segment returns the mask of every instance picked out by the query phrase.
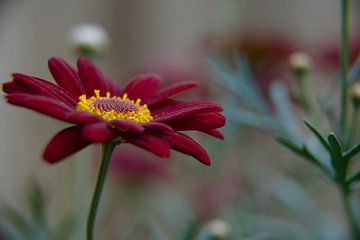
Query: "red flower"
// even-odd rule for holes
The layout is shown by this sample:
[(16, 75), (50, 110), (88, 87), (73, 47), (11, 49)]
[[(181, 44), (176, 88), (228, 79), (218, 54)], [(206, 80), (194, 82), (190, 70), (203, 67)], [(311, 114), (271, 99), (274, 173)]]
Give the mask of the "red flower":
[(77, 62), (78, 72), (63, 60), (58, 58), (50, 58), (49, 67), (51, 73), (58, 85), (53, 84), (39, 78), (22, 74), (13, 74), (13, 81), (4, 84), (3, 89), (7, 94), (6, 98), (10, 104), (22, 106), (70, 123), (74, 125), (61, 131), (53, 137), (47, 146), (44, 153), (44, 159), (51, 163), (57, 162), (93, 143), (103, 143), (119, 139), (145, 149), (161, 157), (169, 157), (170, 148), (192, 156), (205, 164), (210, 165), (210, 160), (206, 151), (194, 140), (179, 131), (195, 130), (209, 134), (219, 138), (224, 138), (217, 129), (225, 124), (225, 118), (221, 113), (222, 107), (217, 104), (206, 102), (185, 102), (169, 99), (169, 97), (197, 86), (197, 82), (182, 82), (171, 86), (157, 92), (160, 76), (152, 74), (145, 74), (136, 76), (127, 83), (122, 89), (109, 79), (105, 77), (95, 65), (87, 59), (82, 57)]

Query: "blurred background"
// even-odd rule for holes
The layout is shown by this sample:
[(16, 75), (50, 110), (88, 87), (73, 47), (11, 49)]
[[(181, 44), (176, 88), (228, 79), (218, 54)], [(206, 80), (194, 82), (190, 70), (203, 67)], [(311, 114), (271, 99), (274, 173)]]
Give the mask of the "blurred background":
[[(288, 57), (295, 51), (304, 51), (312, 56), (314, 70), (311, 77), (320, 92), (336, 75), (338, 66), (339, 0), (306, 0), (298, 1), (276, 0), (267, 1), (253, 0), (132, 0), (79, 0), (75, 1), (33, 0), (0, 0), (0, 69), (1, 83), (9, 81), (11, 72), (19, 72), (51, 80), (51, 76), (47, 69), (47, 59), (52, 56), (61, 57), (74, 64), (77, 56), (75, 47), (69, 35), (72, 28), (80, 23), (93, 23), (102, 26), (108, 34), (109, 42), (107, 49), (95, 59), (106, 75), (121, 84), (137, 73), (155, 72), (164, 76), (164, 84), (185, 80), (201, 81), (202, 87), (195, 92), (192, 98), (216, 101), (227, 95), (212, 81), (216, 77), (209, 61), (210, 54), (219, 56), (231, 66), (238, 53), (247, 58), (255, 81), (264, 99), (270, 98), (267, 90), (274, 79), (280, 80), (291, 87), (291, 77), (288, 70)], [(230, 120), (223, 130), (225, 138), (224, 142), (204, 136), (196, 136), (212, 156), (213, 164), (209, 169), (189, 157), (173, 152), (171, 159), (160, 159), (128, 146), (119, 150), (119, 161), (114, 161), (104, 194), (96, 232), (100, 239), (191, 239), (205, 228), (213, 227), (211, 220), (222, 219), (232, 231), (232, 239), (250, 239), (251, 235), (263, 239), (304, 239), (345, 239), (346, 233), (342, 208), (336, 189), (320, 177), (317, 171), (278, 145), (272, 138), (272, 132)], [(80, 163), (70, 160), (51, 167), (41, 159), (42, 152), (50, 137), (63, 128), (64, 124), (26, 110), (8, 105), (4, 100), (0, 107), (0, 202), (9, 203), (26, 215), (26, 195), (31, 189), (30, 183), (36, 180), (44, 192), (49, 212), (49, 223), (53, 228), (61, 220), (74, 213), (79, 216), (78, 227), (82, 229), (96, 174), (96, 147), (88, 149), (72, 158)], [(352, 0), (350, 4), (351, 56), (353, 61), (360, 52), (360, 1)], [(79, 232), (66, 239), (77, 239), (83, 233)], [(301, 113), (295, 113), (299, 120), (301, 126)]]

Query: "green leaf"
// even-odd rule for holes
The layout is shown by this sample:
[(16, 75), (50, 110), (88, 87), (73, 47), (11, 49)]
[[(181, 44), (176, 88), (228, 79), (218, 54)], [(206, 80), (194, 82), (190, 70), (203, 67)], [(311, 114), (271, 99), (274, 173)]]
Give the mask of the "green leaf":
[(0, 221), (0, 239), (13, 240), (25, 240), (12, 226), (7, 224), (4, 222)]
[(310, 153), (306, 147), (307, 146), (301, 145), (303, 146), (299, 146), (291, 141), (291, 140), (285, 137), (281, 136), (274, 137), (278, 142), (292, 151), (296, 154), (308, 160), (312, 163), (314, 164), (322, 170), (325, 175), (331, 179), (333, 178), (332, 175), (333, 175), (331, 171), (317, 159), (314, 155)]
[(30, 189), (28, 193), (28, 200), (29, 208), (33, 221), (35, 221), (41, 228), (46, 229), (46, 221), (47, 223), (46, 216), (46, 202), (45, 195), (40, 185), (35, 180), (30, 184)]
[(330, 150), (335, 154), (341, 156), (342, 154), (342, 146), (340, 142), (337, 138), (334, 133), (330, 133), (328, 136), (328, 141), (330, 146)]
[(314, 163), (319, 164), (321, 164), (306, 148), (305, 146), (299, 146), (294, 143), (289, 139), (285, 137), (281, 136), (277, 136), (275, 139), (281, 144), (289, 149), (298, 155), (303, 157), (304, 158), (309, 160)]
[(56, 240), (60, 240), (69, 239), (73, 236), (77, 229), (81, 227), (81, 223), (79, 218), (77, 215), (73, 214), (66, 217), (58, 224), (57, 224), (55, 229), (52, 232), (52, 239)]
[(251, 93), (258, 99), (260, 100), (259, 105), (262, 105), (263, 110), (269, 113), (269, 110), (266, 104), (264, 103), (262, 95), (258, 85), (256, 84), (255, 83), (250, 64), (248, 60), (245, 56), (243, 56), (239, 55), (235, 57), (235, 62), (238, 74), (240, 75), (242, 80), (247, 84), (251, 90), (255, 92)]
[(188, 223), (184, 231), (183, 232), (181, 239), (183, 240), (187, 240), (194, 239), (201, 226), (199, 221), (198, 221), (195, 219), (188, 221)]
[(151, 231), (151, 239), (154, 240), (165, 240), (168, 238), (165, 235), (165, 234), (159, 225), (159, 224), (154, 221), (151, 221), (150, 218), (147, 222), (148, 226), (149, 224), (149, 228)]
[(289, 97), (288, 91), (285, 85), (280, 82), (276, 81), (271, 84), (270, 89), (270, 96), (276, 112), (276, 118), (279, 123), (282, 127), (283, 133), (288, 136), (289, 136), (293, 139), (303, 139), (303, 135), (301, 130), (297, 124), (297, 120), (292, 109), (293, 109), (290, 102)]
[(259, 129), (266, 130), (275, 131), (279, 131), (280, 126), (279, 126), (277, 121), (270, 115), (260, 113), (247, 110), (247, 109), (240, 107), (232, 106), (228, 105), (230, 106), (225, 105), (224, 110), (225, 108), (225, 113), (224, 113), (227, 117), (227, 119), (231, 119), (239, 123), (240, 124), (248, 126)]
[(306, 121), (304, 121), (305, 125), (309, 128), (326, 150), (330, 153), (330, 147), (326, 140), (325, 139), (315, 127), (308, 122)]
[(275, 139), (277, 141), (281, 144), (289, 149), (298, 155), (304, 157), (308, 157), (306, 156), (305, 156), (303, 150), (299, 146), (294, 143), (289, 139), (285, 137), (281, 136), (276, 136)]
[(10, 205), (5, 203), (3, 208), (1, 212), (7, 222), (20, 234), (25, 238), (30, 240), (34, 239), (39, 240), (43, 240), (48, 239), (48, 230), (46, 224), (47, 221), (45, 217), (46, 213), (45, 209), (46, 207), (45, 205), (44, 194), (39, 184), (36, 183), (36, 181), (32, 181), (29, 187), (29, 191), (26, 199), (27, 207), (26, 212), (30, 213), (29, 217), (22, 211), (15, 208)]
[[(259, 91), (252, 86), (255, 84), (251, 84), (252, 79), (247, 79), (248, 75), (244, 75), (242, 68), (246, 68), (246, 66), (239, 66), (238, 65), (239, 69), (232, 69), (225, 61), (220, 58), (216, 56), (211, 56), (208, 60), (214, 73), (216, 77), (213, 79), (216, 84), (225, 89), (238, 98), (249, 108), (261, 112), (269, 112), (267, 105), (264, 102)], [(243, 62), (240, 63), (243, 64)]]
[(253, 229), (258, 232), (266, 232), (272, 234), (266, 239), (316, 239), (312, 232), (310, 231), (308, 227), (296, 220), (282, 217), (278, 216), (253, 213), (247, 217), (245, 225), (241, 226), (244, 228)]
[(330, 146), (331, 156), (331, 163), (336, 173), (336, 176), (337, 180), (342, 182), (345, 178), (346, 177), (347, 165), (348, 161), (343, 157), (343, 149), (341, 144), (333, 132), (328, 135), (328, 141)]
[(344, 153), (344, 158), (348, 160), (352, 158), (354, 156), (360, 152), (360, 144), (358, 144), (356, 145), (349, 150)]
[(312, 224), (314, 225), (323, 218), (321, 209), (316, 206), (316, 201), (312, 197), (306, 190), (306, 187), (304, 186), (298, 181), (291, 176), (288, 176), (280, 172), (270, 169), (266, 169), (267, 176), (266, 177), (266, 191), (268, 191), (271, 197), (274, 198), (281, 203), (281, 206), (285, 206), (289, 212), (293, 213), (296, 218), (310, 225)]
[(353, 182), (360, 181), (360, 171), (355, 174), (349, 177), (346, 182), (348, 185), (352, 184)]
[(23, 237), (28, 238), (32, 235), (32, 232), (34, 228), (34, 226), (31, 221), (26, 218), (23, 214), (13, 207), (8, 205), (7, 205), (1, 211), (4, 218), (5, 219), (13, 226), (16, 231), (20, 233)]

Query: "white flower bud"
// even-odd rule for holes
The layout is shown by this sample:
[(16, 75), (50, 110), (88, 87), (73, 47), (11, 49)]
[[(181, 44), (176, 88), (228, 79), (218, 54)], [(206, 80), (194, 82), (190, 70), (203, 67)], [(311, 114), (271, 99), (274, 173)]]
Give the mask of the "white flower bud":
[(308, 54), (301, 52), (296, 52), (292, 54), (291, 54), (289, 58), (289, 64), (291, 69), (296, 76), (307, 74), (310, 70), (312, 66), (312, 59)]
[(215, 219), (208, 222), (204, 225), (204, 229), (208, 232), (211, 238), (211, 239), (218, 240), (222, 240), (229, 239), (229, 238), (231, 234), (231, 228), (230, 224), (223, 220), (219, 219)]
[(100, 24), (96, 23), (80, 23), (82, 24), (75, 25), (69, 32), (67, 36), (67, 41), (70, 47), (75, 53), (79, 55), (96, 56), (103, 54), (107, 49), (110, 44), (110, 39), (108, 34), (104, 28)]

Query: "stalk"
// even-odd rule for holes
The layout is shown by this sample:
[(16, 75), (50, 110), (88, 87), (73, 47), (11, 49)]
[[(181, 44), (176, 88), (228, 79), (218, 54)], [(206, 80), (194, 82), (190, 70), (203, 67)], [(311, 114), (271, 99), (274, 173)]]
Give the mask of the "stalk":
[[(348, 139), (345, 137), (349, 136), (349, 131), (355, 131), (355, 127), (348, 128), (348, 119), (349, 97), (349, 86), (348, 79), (349, 59), (348, 39), (349, 31), (349, 0), (341, 0), (341, 17), (340, 21), (341, 33), (340, 40), (341, 38), (341, 47), (340, 51), (341, 57), (340, 71), (341, 79), (341, 110), (340, 121), (341, 133), (343, 141), (346, 149), (347, 147)], [(360, 239), (360, 232), (358, 224), (352, 210), (351, 201), (351, 190), (348, 184), (342, 181), (338, 183), (341, 191), (342, 200), (349, 224), (349, 228), (351, 231), (352, 240), (356, 240)], [(357, 115), (357, 110), (353, 113), (354, 117), (353, 122), (356, 121)], [(352, 136), (349, 139), (351, 141)]]
[(87, 222), (87, 240), (93, 240), (94, 230), (94, 225), (97, 211), (100, 200), (101, 195), (104, 185), (108, 170), (111, 157), (114, 149), (116, 145), (116, 143), (112, 142), (108, 143), (104, 143), (102, 146), (102, 156), (100, 165), (97, 178), (95, 189), (93, 195)]
[(349, 0), (341, 0), (341, 19), (340, 23), (341, 29), (341, 38), (340, 36), (341, 44), (340, 48), (341, 60), (340, 70), (341, 82), (341, 108), (340, 123), (343, 140), (345, 140), (347, 128), (347, 120), (348, 114), (349, 96), (348, 75), (349, 61), (348, 38), (349, 33), (349, 29), (348, 25), (349, 21)]
[(351, 239), (354, 240), (359, 240), (360, 238), (360, 230), (357, 223), (356, 218), (353, 213), (352, 211), (351, 200), (351, 193), (347, 187), (342, 186), (341, 189), (341, 194), (345, 212), (348, 220), (350, 231), (351, 229)]

